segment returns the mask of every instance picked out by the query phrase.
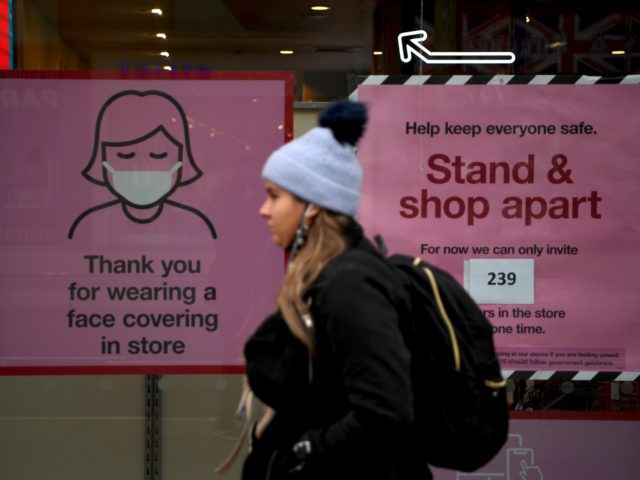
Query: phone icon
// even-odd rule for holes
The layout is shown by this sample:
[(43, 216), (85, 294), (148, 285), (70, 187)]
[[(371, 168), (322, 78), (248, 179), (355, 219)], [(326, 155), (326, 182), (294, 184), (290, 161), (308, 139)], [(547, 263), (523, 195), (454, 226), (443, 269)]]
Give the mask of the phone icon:
[(508, 437), (507, 443), (502, 451), (505, 456), (500, 455), (493, 464), (488, 464), (484, 471), (479, 471), (470, 473), (460, 472), (456, 472), (456, 480), (543, 480), (544, 476), (541, 467), (535, 463), (535, 453), (533, 448), (529, 448), (523, 447), (523, 439), (521, 435), (510, 433)]
[(506, 469), (507, 467), (506, 474), (507, 472), (506, 480), (523, 480), (520, 474), (523, 470), (522, 463), (524, 461), (526, 466), (534, 466), (534, 451), (530, 448), (510, 448), (507, 450)]

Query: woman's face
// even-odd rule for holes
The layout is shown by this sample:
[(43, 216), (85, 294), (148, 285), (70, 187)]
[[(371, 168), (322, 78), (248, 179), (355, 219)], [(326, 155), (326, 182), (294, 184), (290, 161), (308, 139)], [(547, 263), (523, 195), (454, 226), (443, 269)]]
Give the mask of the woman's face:
[(283, 248), (288, 248), (294, 240), (296, 231), (306, 207), (306, 203), (298, 199), (293, 195), (287, 191), (266, 180), (266, 198), (259, 211), (260, 216), (267, 220), (267, 224), (272, 234), (272, 241), (277, 245)]

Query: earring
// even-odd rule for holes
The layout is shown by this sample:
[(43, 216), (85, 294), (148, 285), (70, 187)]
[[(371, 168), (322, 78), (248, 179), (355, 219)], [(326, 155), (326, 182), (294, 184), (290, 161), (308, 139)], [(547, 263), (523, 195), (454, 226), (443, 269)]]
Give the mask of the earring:
[(296, 252), (300, 250), (305, 244), (308, 236), (309, 230), (308, 226), (301, 224), (296, 231), (296, 235), (294, 241), (293, 247), (293, 251)]
[(309, 232), (309, 227), (306, 223), (306, 220), (310, 212), (313, 207), (313, 204), (309, 203), (306, 208), (298, 228), (297, 228), (295, 237), (292, 245), (290, 259), (290, 264), (294, 259), (298, 252), (305, 244), (307, 240)]

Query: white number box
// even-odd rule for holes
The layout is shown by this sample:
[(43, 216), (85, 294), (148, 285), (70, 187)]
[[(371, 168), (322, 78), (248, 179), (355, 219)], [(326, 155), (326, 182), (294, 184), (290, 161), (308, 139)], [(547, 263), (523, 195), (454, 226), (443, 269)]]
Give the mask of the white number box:
[(464, 286), (475, 301), (480, 304), (534, 304), (534, 259), (471, 259), (464, 262)]

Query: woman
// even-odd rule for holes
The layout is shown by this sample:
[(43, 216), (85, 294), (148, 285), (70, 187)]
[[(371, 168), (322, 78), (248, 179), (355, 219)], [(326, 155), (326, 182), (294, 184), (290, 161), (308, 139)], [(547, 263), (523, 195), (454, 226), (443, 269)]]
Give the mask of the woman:
[(353, 149), (364, 130), (367, 118), (366, 108), (360, 103), (344, 102), (332, 105), (320, 118), (320, 126), (277, 150), (269, 157), (262, 171), (268, 195), (259, 213), (267, 222), (274, 242), (290, 252), (289, 263), (277, 301), (278, 311), (265, 320), (244, 346), (250, 390), (269, 408), (253, 428), (251, 451), (244, 464), (243, 479), (418, 479), (431, 478), (426, 465), (419, 466), (411, 446), (413, 412), (410, 379), (409, 355), (399, 331), (397, 309), (407, 301), (393, 279), (393, 274), (354, 220), (359, 198), (362, 172)]

